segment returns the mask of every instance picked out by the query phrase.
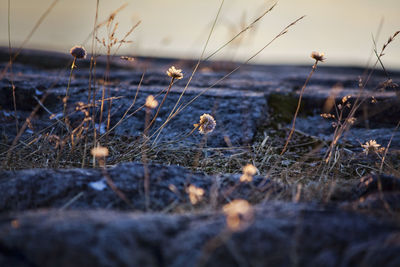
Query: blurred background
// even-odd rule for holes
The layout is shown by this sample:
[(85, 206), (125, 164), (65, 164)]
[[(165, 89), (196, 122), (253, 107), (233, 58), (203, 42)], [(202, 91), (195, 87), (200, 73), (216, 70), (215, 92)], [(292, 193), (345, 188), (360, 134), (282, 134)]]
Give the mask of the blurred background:
[[(311, 64), (310, 51), (325, 52), (327, 59), (326, 65), (342, 65), (365, 66), (371, 55), (373, 45), (372, 36), (376, 37), (379, 51), (390, 35), (400, 28), (400, 0), (280, 0), (274, 10), (266, 16), (253, 28), (212, 59), (243, 61), (252, 55), (269, 41), (287, 25), (302, 15), (306, 17), (252, 61), (253, 63), (274, 64)], [(100, 0), (99, 21), (105, 20), (111, 12), (126, 3), (129, 4), (115, 17), (118, 22), (117, 37), (122, 38), (129, 29), (140, 20), (141, 24), (128, 39), (134, 43), (124, 45), (120, 50), (120, 54), (187, 58), (199, 58), (203, 47), (220, 4), (219, 0), (106, 0)], [(27, 44), (27, 48), (51, 50), (68, 53), (70, 47), (76, 44), (83, 44), (89, 49), (91, 42), (83, 43), (92, 31), (95, 14), (96, 0), (59, 0)], [(270, 7), (276, 1), (254, 0), (226, 0), (222, 8), (221, 14), (207, 50), (206, 55), (212, 52)], [(11, 0), (11, 42), (13, 47), (18, 47), (30, 32), (39, 18), (54, 0)], [(395, 40), (390, 46), (382, 59), (386, 67), (400, 70), (400, 40)], [(0, 46), (8, 46), (8, 0), (0, 0)], [(99, 32), (100, 39), (105, 33)]]

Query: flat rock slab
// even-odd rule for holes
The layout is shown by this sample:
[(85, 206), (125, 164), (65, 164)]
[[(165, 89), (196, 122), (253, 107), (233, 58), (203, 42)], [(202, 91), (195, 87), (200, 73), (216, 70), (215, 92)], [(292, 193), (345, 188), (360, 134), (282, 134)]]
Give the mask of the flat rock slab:
[[(226, 79), (220, 80), (239, 64), (226, 62), (206, 62), (201, 65), (180, 103), (184, 105), (200, 94), (198, 98), (172, 120), (162, 132), (158, 141), (173, 141), (179, 140), (193, 129), (193, 124), (198, 122), (200, 116), (204, 113), (211, 113), (217, 119), (217, 129), (209, 137), (206, 145), (212, 147), (245, 145), (250, 144), (259, 127), (268, 118), (267, 109), (272, 110), (273, 116), (282, 118), (283, 122), (290, 122), (293, 116), (300, 90), (311, 68), (310, 66), (276, 66), (246, 65)], [(143, 133), (145, 121), (144, 111), (132, 113), (142, 105), (149, 94), (156, 95), (168, 86), (170, 78), (164, 73), (172, 64), (184, 70), (184, 79), (177, 81), (162, 108), (150, 135), (166, 120), (190, 76), (195, 61), (171, 59), (149, 59), (139, 58), (131, 64), (116, 58), (112, 62), (108, 86), (111, 96), (120, 98), (114, 100), (111, 115), (111, 125), (116, 125), (135, 98), (136, 89), (146, 68), (136, 105), (128, 113), (126, 119), (116, 127), (114, 134), (138, 137)], [(69, 55), (56, 53), (26, 50), (21, 52), (13, 67), (14, 75), (6, 74), (0, 81), (0, 104), (4, 109), (0, 116), (0, 128), (9, 139), (16, 135), (13, 128), (11, 79), (16, 87), (16, 96), (21, 124), (26, 120), (26, 114), (20, 113), (31, 111), (37, 104), (39, 99), (45, 92), (49, 93), (45, 102), (49, 112), (60, 116), (62, 111), (62, 99), (65, 95), (69, 73), (68, 65), (71, 59)], [(321, 63), (304, 93), (301, 113), (306, 115), (323, 113), (326, 100), (331, 97), (338, 103), (344, 95), (357, 95), (359, 78), (365, 71), (361, 68), (341, 67), (325, 67)], [(382, 91), (382, 83), (388, 79), (382, 71), (376, 70), (364, 91), (367, 100), (356, 116), (362, 128), (366, 121), (373, 128), (391, 128), (400, 120), (398, 88), (389, 87)], [(78, 67), (74, 72), (70, 90), (69, 111), (73, 114), (76, 103), (80, 101), (86, 102), (88, 97), (89, 59), (77, 62)], [(53, 124), (55, 120), (49, 120), (50, 114), (42, 109), (31, 122), (37, 128), (32, 132)], [(203, 142), (201, 134), (195, 133), (182, 141), (185, 145), (196, 146)], [(105, 73), (105, 59), (100, 57), (96, 72), (98, 81), (102, 81)], [(6, 66), (8, 59), (8, 49), (0, 49), (0, 65)], [(400, 84), (400, 72), (389, 71), (394, 83)], [(98, 83), (97, 100), (101, 98), (102, 83)], [(372, 105), (369, 100), (373, 95), (379, 102)], [(157, 98), (160, 104), (163, 93)]]
[[(378, 144), (384, 147), (391, 141), (390, 149), (394, 149), (398, 150), (400, 147), (400, 135), (395, 125), (386, 125), (382, 127), (372, 128), (367, 129), (359, 125), (351, 128), (345, 132), (340, 140), (341, 143), (347, 143), (353, 147), (352, 151), (361, 152), (363, 149), (360, 144), (364, 144), (370, 140), (376, 140)], [(320, 115), (310, 116), (296, 119), (296, 129), (306, 134), (317, 138), (317, 139), (329, 142), (332, 141), (335, 130), (332, 126), (333, 120), (329, 120), (322, 118)]]
[[(146, 210), (144, 189), (145, 169), (144, 165), (139, 163), (125, 163), (108, 168), (106, 173), (97, 169), (73, 169), (65, 170), (37, 169), (12, 172), (7, 170), (0, 173), (0, 212), (16, 211), (43, 208), (94, 209)], [(210, 176), (199, 173), (193, 173), (179, 166), (167, 166), (155, 165), (147, 165), (150, 183), (150, 210), (157, 211), (168, 211), (178, 206), (192, 207), (186, 190), (189, 185), (194, 185), (205, 190), (203, 205), (210, 202), (210, 192), (215, 192), (217, 204), (226, 203), (228, 199), (243, 198), (253, 201), (259, 201), (267, 195), (272, 197), (284, 188), (260, 176), (255, 176), (252, 184), (244, 184), (239, 182), (240, 175), (228, 175)], [(105, 175), (111, 179), (120, 192), (122, 192), (129, 201), (130, 205), (123, 201), (110, 187), (105, 179)]]
[(0, 216), (0, 262), (2, 266), (197, 266), (352, 266), (400, 266), (400, 245), (399, 238), (400, 226), (396, 223), (386, 220), (378, 220), (361, 215), (333, 209), (326, 209), (313, 205), (292, 204), (277, 202), (272, 202), (262, 206), (256, 207), (251, 225), (239, 232), (227, 231), (225, 215), (217, 213), (205, 213), (193, 215), (170, 215), (150, 214), (142, 215), (101, 210), (97, 211), (60, 211), (48, 210)]

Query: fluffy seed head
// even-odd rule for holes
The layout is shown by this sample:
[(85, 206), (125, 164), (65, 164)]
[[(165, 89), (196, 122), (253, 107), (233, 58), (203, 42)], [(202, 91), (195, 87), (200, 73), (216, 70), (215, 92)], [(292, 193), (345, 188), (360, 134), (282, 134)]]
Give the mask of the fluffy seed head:
[(383, 149), (380, 148), (381, 145), (376, 142), (376, 140), (370, 140), (365, 143), (366, 144), (361, 145), (364, 149), (363, 151), (367, 156), (369, 152), (379, 152)]
[(177, 69), (173, 66), (171, 66), (166, 73), (169, 77), (173, 78), (178, 80), (183, 78), (182, 70), (181, 69)]
[(330, 118), (334, 119), (335, 117), (335, 115), (328, 113), (327, 113), (320, 114), (321, 117), (327, 119), (332, 119)]
[(107, 148), (105, 147), (98, 146), (96, 147), (91, 150), (91, 154), (96, 158), (104, 158), (108, 156), (109, 154), (109, 152)]
[(153, 97), (153, 95), (149, 95), (146, 99), (145, 106), (148, 108), (153, 109), (157, 107), (158, 105), (158, 101), (154, 99), (156, 98)]
[(324, 53), (321, 53), (314, 51), (311, 54), (311, 58), (316, 59), (314, 60), (323, 62), (327, 59), (324, 57)]
[(342, 102), (343, 104), (347, 102), (352, 96), (351, 95), (347, 95), (342, 98)]
[(250, 164), (248, 164), (244, 166), (243, 170), (243, 174), (251, 175), (252, 176), (256, 174), (257, 173), (257, 169), (254, 165)]
[(245, 183), (249, 183), (253, 181), (253, 176), (251, 175), (246, 174), (242, 174), (240, 177), (240, 182)]
[(194, 205), (201, 201), (205, 193), (204, 189), (197, 187), (193, 185), (190, 185), (186, 190), (189, 196), (190, 202)]
[(120, 58), (121, 60), (130, 61), (134, 61), (134, 58), (133, 57), (125, 56), (121, 56)]
[(82, 46), (75, 46), (70, 49), (70, 54), (77, 59), (82, 59), (86, 58), (87, 53), (86, 52), (85, 48)]
[(356, 118), (354, 117), (349, 117), (351, 118), (347, 118), (348, 123), (352, 125), (356, 122)]
[(223, 212), (224, 212), (226, 216), (226, 220), (228, 228), (232, 231), (239, 231), (243, 230), (249, 226), (252, 221), (253, 217), (253, 210), (251, 206), (246, 200), (238, 199), (234, 200), (228, 204), (223, 207)]
[(247, 164), (247, 165), (243, 167), (243, 173), (240, 178), (240, 182), (251, 182), (253, 180), (253, 176), (257, 173), (257, 169), (254, 165), (250, 164)]
[(209, 114), (202, 114), (204, 115), (200, 116), (200, 121), (199, 123), (194, 125), (195, 127), (199, 127), (199, 132), (202, 134), (206, 134), (210, 133), (215, 129), (216, 123), (215, 119)]

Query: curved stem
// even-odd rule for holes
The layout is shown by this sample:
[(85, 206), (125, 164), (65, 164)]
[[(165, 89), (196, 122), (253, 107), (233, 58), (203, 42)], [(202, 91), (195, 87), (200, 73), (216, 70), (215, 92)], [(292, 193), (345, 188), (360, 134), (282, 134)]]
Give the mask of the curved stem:
[(295, 130), (295, 125), (297, 117), (298, 114), (300, 109), (302, 97), (305, 89), (308, 83), (316, 69), (318, 62), (318, 60), (316, 60), (313, 66), (311, 71), (308, 76), (301, 90), (295, 114), (294, 116), (291, 130), (287, 139), (284, 147), (280, 155), (282, 155), (286, 152), (287, 148), (288, 145)]
[(173, 76), (171, 80), (171, 81), (167, 90), (162, 100), (162, 101), (157, 110), (156, 113), (150, 123), (148, 124), (146, 129), (145, 130), (145, 131), (149, 130), (149, 129), (155, 121), (159, 113), (159, 112), (167, 97), (174, 82), (175, 78)]
[(64, 119), (64, 123), (67, 117), (66, 111), (67, 103), (69, 95), (69, 90), (72, 78), (73, 70), (75, 67), (76, 58), (75, 56), (71, 66), (70, 74), (65, 97), (63, 101), (64, 103), (63, 113)]

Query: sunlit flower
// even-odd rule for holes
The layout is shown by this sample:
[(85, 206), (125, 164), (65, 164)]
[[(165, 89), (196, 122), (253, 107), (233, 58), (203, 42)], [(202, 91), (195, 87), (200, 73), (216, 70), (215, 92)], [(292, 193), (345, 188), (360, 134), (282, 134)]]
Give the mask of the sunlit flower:
[(149, 95), (146, 99), (145, 106), (148, 108), (153, 109), (157, 107), (158, 105), (158, 101), (154, 99), (156, 98), (153, 97), (153, 95)]
[(251, 164), (247, 164), (243, 169), (243, 173), (246, 174), (251, 175), (255, 175), (257, 172), (257, 168), (253, 165)]
[(364, 145), (360, 145), (365, 149), (363, 151), (367, 156), (369, 152), (380, 152), (381, 149), (380, 148), (381, 145), (379, 144), (374, 140), (368, 140)]
[(243, 169), (243, 173), (240, 178), (240, 182), (251, 182), (253, 180), (253, 176), (257, 173), (257, 169), (254, 165), (250, 164), (247, 164)]
[(201, 201), (205, 193), (204, 189), (197, 187), (193, 185), (190, 185), (186, 190), (189, 196), (190, 202), (194, 205)]
[(121, 60), (130, 61), (134, 61), (134, 58), (133, 57), (125, 56), (121, 56), (120, 58)]
[(223, 207), (223, 211), (226, 216), (227, 227), (232, 231), (238, 231), (243, 230), (248, 227), (251, 223), (253, 219), (253, 208), (246, 200), (238, 199), (227, 204)]
[(104, 158), (108, 156), (109, 154), (109, 150), (105, 147), (98, 146), (96, 147), (91, 150), (91, 154), (96, 158)]
[(70, 54), (77, 59), (82, 59), (86, 58), (87, 53), (86, 52), (85, 48), (82, 46), (75, 46), (70, 49)]
[(347, 95), (343, 97), (341, 101), (343, 102), (341, 103), (344, 103), (348, 101), (352, 96), (351, 95)]
[(252, 182), (253, 178), (253, 176), (251, 175), (246, 174), (242, 174), (240, 177), (240, 182), (244, 183), (248, 183)]
[(356, 118), (355, 117), (351, 117), (347, 119), (348, 123), (352, 125), (356, 122)]
[(311, 58), (316, 59), (314, 60), (323, 62), (327, 59), (324, 57), (324, 53), (321, 53), (314, 51), (311, 54)]
[(335, 117), (335, 115), (328, 113), (327, 113), (320, 114), (321, 117), (327, 119), (332, 119), (330, 118), (334, 119)]
[(200, 121), (198, 124), (194, 124), (195, 127), (199, 127), (199, 132), (202, 134), (206, 134), (210, 133), (215, 129), (216, 123), (215, 119), (209, 114), (202, 114), (204, 115), (200, 116)]
[(380, 84), (380, 89), (382, 90), (386, 90), (384, 89), (389, 88), (393, 89), (399, 87), (399, 85), (395, 83), (394, 83), (392, 79), (389, 79)]
[(166, 73), (169, 77), (173, 78), (178, 80), (183, 78), (182, 70), (181, 69), (177, 69), (173, 66), (171, 66)]

